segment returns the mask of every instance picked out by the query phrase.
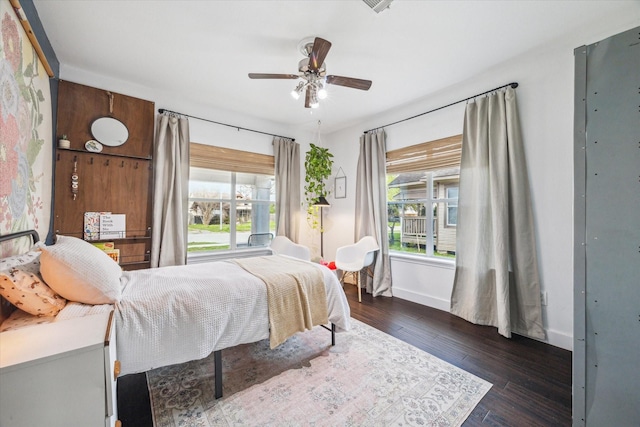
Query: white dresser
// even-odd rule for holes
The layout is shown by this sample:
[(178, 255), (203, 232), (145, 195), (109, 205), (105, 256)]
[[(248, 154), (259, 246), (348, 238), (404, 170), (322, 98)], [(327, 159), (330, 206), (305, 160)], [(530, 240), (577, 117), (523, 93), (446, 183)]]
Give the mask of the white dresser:
[(117, 416), (116, 379), (120, 364), (116, 361), (115, 320), (112, 312), (52, 323), (27, 327), (17, 330), (0, 333), (0, 427), (33, 427), (38, 426), (59, 427), (111, 427), (120, 426)]

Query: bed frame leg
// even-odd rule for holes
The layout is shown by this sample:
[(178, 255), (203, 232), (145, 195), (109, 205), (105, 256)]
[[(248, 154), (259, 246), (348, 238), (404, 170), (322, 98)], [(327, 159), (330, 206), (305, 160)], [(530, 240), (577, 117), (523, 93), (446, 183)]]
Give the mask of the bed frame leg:
[(222, 363), (221, 350), (216, 350), (218, 351), (214, 351), (214, 364), (215, 386), (215, 398), (217, 399), (221, 398), (223, 394), (222, 379)]
[(335, 346), (335, 337), (336, 329), (335, 324), (332, 323), (331, 326), (331, 332), (332, 346)]
[(335, 338), (336, 328), (335, 324), (331, 323), (331, 327), (330, 329), (327, 325), (321, 324), (320, 326), (325, 329), (331, 332), (331, 345), (334, 346), (335, 346)]

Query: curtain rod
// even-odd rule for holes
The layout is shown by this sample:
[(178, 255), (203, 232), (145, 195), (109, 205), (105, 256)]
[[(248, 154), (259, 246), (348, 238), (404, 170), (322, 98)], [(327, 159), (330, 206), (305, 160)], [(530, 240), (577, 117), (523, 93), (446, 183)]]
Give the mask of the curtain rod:
[(514, 89), (518, 87), (518, 82), (513, 82), (469, 97), (449, 104), (426, 112), (415, 115), (411, 117), (400, 120), (386, 125), (374, 128), (364, 131), (365, 134), (374, 130), (390, 126), (406, 121), (440, 110), (472, 99), (498, 90), (509, 86)]
[(158, 109), (158, 113), (162, 114), (166, 112), (166, 113), (175, 114), (183, 116), (216, 124), (233, 128), (237, 129), (238, 131), (243, 130), (261, 134), (290, 139), (295, 142), (295, 138), (292, 138), (261, 131), (256, 130), (237, 126), (219, 122), (194, 116), (165, 109)]

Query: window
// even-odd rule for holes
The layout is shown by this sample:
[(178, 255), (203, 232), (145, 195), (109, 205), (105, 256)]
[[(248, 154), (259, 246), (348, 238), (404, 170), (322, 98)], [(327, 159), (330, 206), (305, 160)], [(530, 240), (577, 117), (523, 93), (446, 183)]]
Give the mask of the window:
[(458, 190), (461, 146), (461, 135), (450, 137), (387, 152), (387, 200), (389, 225), (388, 232), (390, 250), (402, 252), (423, 254), (429, 256), (453, 258), (455, 254)]
[(458, 194), (458, 185), (454, 186), (450, 186), (445, 189), (447, 202), (446, 205), (446, 226), (451, 227), (455, 227), (457, 224), (457, 210), (458, 202), (457, 204)]
[(223, 251), (247, 249), (251, 246), (267, 246), (275, 233), (275, 185), (273, 156), (259, 154), (192, 143), (190, 158), (188, 248), (188, 252)]

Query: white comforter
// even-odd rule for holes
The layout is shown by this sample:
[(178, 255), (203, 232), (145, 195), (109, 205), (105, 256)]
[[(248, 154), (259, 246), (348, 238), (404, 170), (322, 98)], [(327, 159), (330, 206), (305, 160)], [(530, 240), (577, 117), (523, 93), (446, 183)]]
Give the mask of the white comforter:
[[(266, 289), (264, 282), (231, 262), (214, 262), (208, 263), (124, 272), (122, 277), (123, 291), (121, 302), (116, 306), (117, 355), (121, 363), (122, 375), (147, 371), (154, 368), (204, 358), (214, 351), (241, 344), (258, 341), (269, 337), (269, 328)], [(350, 311), (345, 295), (335, 274), (323, 266), (312, 264), (323, 271), (327, 296), (329, 320), (340, 331), (349, 330)], [(327, 342), (331, 338), (327, 331)]]

